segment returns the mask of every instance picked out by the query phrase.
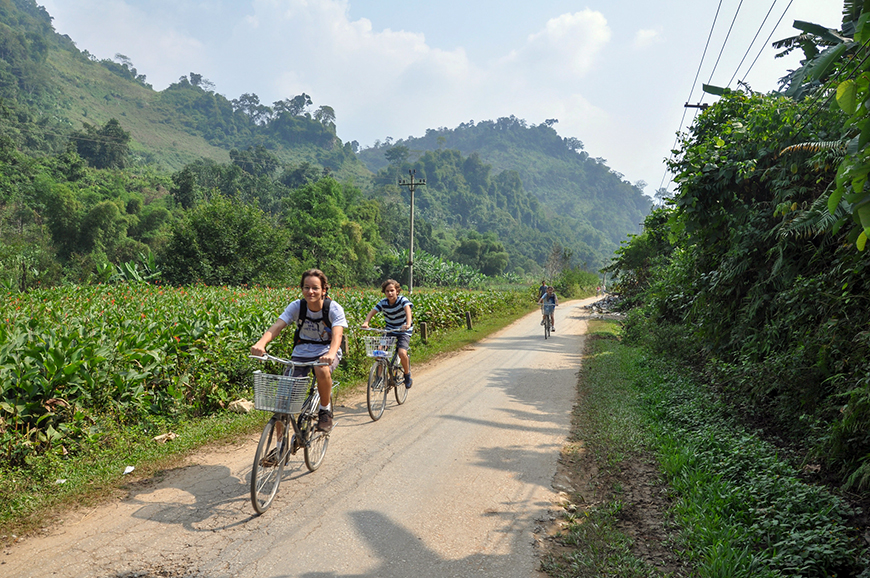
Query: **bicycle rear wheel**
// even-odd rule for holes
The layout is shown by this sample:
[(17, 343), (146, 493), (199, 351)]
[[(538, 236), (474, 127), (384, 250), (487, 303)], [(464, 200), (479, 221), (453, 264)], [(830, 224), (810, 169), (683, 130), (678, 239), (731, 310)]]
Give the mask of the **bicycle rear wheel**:
[(393, 365), (393, 370), (395, 378), (394, 381), (394, 391), (397, 404), (402, 405), (407, 399), (408, 390), (405, 386), (404, 375), (403, 369), (400, 363), (398, 362)]
[[(251, 499), (254, 510), (259, 514), (264, 513), (270, 506), (277, 493), (282, 477), (287, 449), (288, 431), (288, 424), (280, 422), (278, 416), (273, 416), (265, 426), (255, 453), (251, 476)], [(279, 436), (276, 426), (279, 422), (283, 427)]]
[(317, 417), (310, 417), (302, 421), (308, 422), (303, 432), (303, 439), (305, 440), (304, 451), (304, 459), (307, 469), (312, 472), (319, 468), (326, 453), (329, 440), (329, 434), (316, 430)]
[(387, 375), (387, 367), (379, 362), (375, 362), (370, 369), (367, 388), (367, 406), (369, 414), (373, 421), (379, 420), (383, 414), (386, 405), (387, 389), (386, 385)]

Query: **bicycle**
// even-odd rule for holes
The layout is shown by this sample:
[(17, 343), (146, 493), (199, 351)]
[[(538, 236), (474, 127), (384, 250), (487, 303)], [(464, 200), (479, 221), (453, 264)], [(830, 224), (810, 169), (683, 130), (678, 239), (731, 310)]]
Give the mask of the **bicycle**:
[(404, 373), (399, 360), (395, 335), (389, 335), (395, 331), (373, 328), (362, 328), (363, 330), (376, 332), (381, 335), (362, 335), (366, 349), (366, 355), (375, 359), (369, 372), (367, 388), (367, 406), (369, 414), (373, 421), (379, 420), (384, 413), (387, 398), (390, 388), (394, 391), (396, 401), (400, 406), (406, 401), (408, 390), (404, 385)]
[[(320, 398), (314, 373), (298, 377), (266, 374), (257, 369), (254, 373), (254, 403), (255, 409), (274, 413), (262, 432), (253, 462), (250, 491), (253, 508), (259, 514), (263, 514), (270, 506), (276, 495), (282, 478), (284, 467), (299, 449), (303, 449), (304, 461), (308, 470), (313, 472), (319, 468), (326, 453), (329, 441), (329, 433), (316, 431)], [(273, 361), (290, 367), (289, 374), (295, 367), (312, 367), (328, 365), (321, 362), (300, 363), (278, 358), (267, 353), (261, 357), (250, 356), (261, 361)], [(338, 386), (338, 382), (333, 382), (333, 390)], [(291, 428), (294, 434), (290, 438)]]
[(551, 333), (551, 317), (550, 317), (553, 313), (556, 304), (543, 304), (541, 307), (543, 317), (544, 335), (545, 340), (548, 339)]

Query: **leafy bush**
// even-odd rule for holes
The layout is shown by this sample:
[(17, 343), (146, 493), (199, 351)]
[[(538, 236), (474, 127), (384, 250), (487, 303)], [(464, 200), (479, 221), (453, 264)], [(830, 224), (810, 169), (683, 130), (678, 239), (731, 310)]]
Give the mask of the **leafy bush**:
[(710, 396), (704, 387), (673, 370), (668, 360), (647, 362), (649, 369), (639, 385), (644, 392), (646, 409), (656, 427), (661, 467), (677, 498), (673, 511), (686, 556), (695, 564), (699, 576), (721, 575), (725, 567), (729, 576), (809, 577), (852, 576), (868, 563), (868, 551), (851, 532), (850, 520), (856, 514), (844, 501), (823, 487), (805, 483), (796, 470), (780, 458), (775, 447), (744, 429), (729, 416), (725, 406)]
[[(0, 467), (25, 465), (60, 448), (69, 455), (100, 438), (104, 422), (134, 425), (138, 423), (208, 415), (219, 411), (235, 398), (247, 396), (255, 363), (247, 358), (247, 351), (290, 301), (299, 297), (297, 289), (207, 287), (203, 286), (174, 288), (144, 283), (103, 286), (72, 286), (12, 295), (0, 303)], [(427, 322), (431, 333), (465, 324), (465, 311), (477, 319), (528, 304), (523, 292), (450, 290), (415, 292), (412, 297), (416, 323)], [(381, 294), (376, 290), (336, 289), (329, 293), (344, 307), (351, 327), (359, 326)], [(347, 372), (361, 375), (367, 362), (359, 338), (351, 330)], [(287, 331), (272, 345), (276, 355), (290, 355), (292, 332)]]

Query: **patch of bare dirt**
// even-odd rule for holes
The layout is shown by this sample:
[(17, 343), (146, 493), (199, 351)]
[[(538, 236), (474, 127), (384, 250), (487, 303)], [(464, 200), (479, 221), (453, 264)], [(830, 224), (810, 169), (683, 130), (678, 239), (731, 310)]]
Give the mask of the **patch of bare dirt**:
[(671, 547), (671, 535), (667, 526), (666, 513), (671, 503), (652, 456), (638, 455), (624, 461), (617, 472), (601, 470), (592, 455), (582, 447), (582, 443), (569, 443), (562, 450), (554, 485), (564, 499), (542, 525), (538, 541), (539, 551), (542, 557), (550, 555), (558, 557), (573, 550), (573, 546), (563, 544), (558, 537), (565, 525), (567, 514), (581, 513), (618, 498), (624, 505), (619, 514), (617, 528), (632, 539), (632, 554), (655, 568), (664, 576), (682, 577), (690, 574)]

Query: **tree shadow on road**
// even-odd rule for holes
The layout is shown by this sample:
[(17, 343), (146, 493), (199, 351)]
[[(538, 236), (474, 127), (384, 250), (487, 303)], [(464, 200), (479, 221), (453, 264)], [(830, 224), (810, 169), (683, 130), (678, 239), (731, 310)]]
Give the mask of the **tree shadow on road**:
[[(378, 567), (362, 573), (310, 572), (292, 575), (301, 578), (406, 578), (410, 576), (424, 576), (428, 578), (472, 576), (528, 576), (528, 571), (518, 567), (518, 561), (523, 560), (518, 555), (477, 553), (456, 559), (447, 558), (428, 547), (419, 536), (379, 512), (365, 510), (350, 513), (352, 520), (358, 532), (372, 548), (372, 558), (377, 560)], [(526, 544), (532, 539), (530, 535), (516, 529), (518, 525), (514, 519), (506, 521), (505, 533), (515, 534), (510, 550), (516, 551), (523, 540)], [(534, 524), (530, 521), (521, 525), (531, 528)], [(291, 578), (289, 574), (279, 578)]]

